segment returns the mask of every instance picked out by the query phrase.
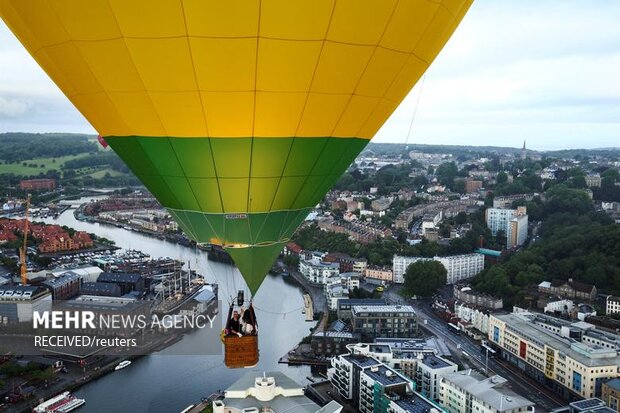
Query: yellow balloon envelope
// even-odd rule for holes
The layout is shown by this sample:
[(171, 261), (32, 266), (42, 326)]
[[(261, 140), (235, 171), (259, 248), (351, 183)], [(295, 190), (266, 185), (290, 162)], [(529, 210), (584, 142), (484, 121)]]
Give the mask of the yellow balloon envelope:
[(283, 245), (416, 83), (456, 28), (473, 0), (9, 0), (0, 0), (0, 16), (51, 78), (154, 195), (167, 208), (187, 234), (197, 241), (223, 245), (235, 260), (251, 291), (255, 293)]

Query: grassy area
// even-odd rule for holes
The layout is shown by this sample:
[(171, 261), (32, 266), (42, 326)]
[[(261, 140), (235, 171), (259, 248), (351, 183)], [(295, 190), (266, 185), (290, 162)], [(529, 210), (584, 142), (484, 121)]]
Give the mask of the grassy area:
[(106, 173), (110, 173), (108, 174), (113, 177), (115, 176), (119, 176), (123, 175), (123, 173), (113, 170), (109, 168), (105, 168), (89, 174), (93, 179), (99, 179), (103, 178), (106, 174)]
[[(87, 154), (80, 154), (78, 155), (72, 155), (54, 158), (41, 158), (10, 164), (0, 163), (0, 174), (7, 173), (11, 173), (23, 176), (36, 175), (42, 172), (47, 172), (54, 169), (60, 171), (62, 164), (67, 161), (88, 156)], [(33, 163), (36, 167), (32, 167)], [(25, 162), (26, 166), (23, 165)]]

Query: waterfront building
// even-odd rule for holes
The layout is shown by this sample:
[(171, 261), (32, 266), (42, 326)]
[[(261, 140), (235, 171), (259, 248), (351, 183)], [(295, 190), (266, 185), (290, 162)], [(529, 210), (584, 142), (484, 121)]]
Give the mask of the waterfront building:
[(64, 269), (52, 270), (52, 275), (57, 278), (65, 274), (70, 273), (75, 274), (79, 276), (82, 282), (96, 282), (98, 277), (104, 271), (100, 268), (95, 266), (81, 266), (76, 268), (68, 269)]
[(347, 345), (359, 342), (360, 338), (360, 335), (344, 331), (319, 331), (312, 334), (311, 341), (311, 348), (315, 354), (330, 357), (345, 353), (347, 352)]
[(324, 291), (328, 306), (329, 311), (336, 311), (338, 307), (338, 301), (349, 298), (349, 290), (344, 287), (338, 279), (338, 282), (327, 284), (325, 284)]
[(417, 318), (413, 307), (406, 305), (386, 305), (380, 306), (354, 305), (351, 310), (351, 316), (353, 332), (359, 333), (364, 337), (376, 338), (377, 337), (415, 337), (417, 330)]
[(447, 413), (511, 413), (532, 412), (536, 411), (533, 402), (516, 394), (508, 388), (506, 379), (496, 375), (488, 378), (472, 370), (467, 370), (443, 376), (440, 383), (440, 402)]
[(52, 295), (52, 300), (65, 300), (73, 298), (80, 294), (81, 278), (76, 274), (71, 272), (67, 272), (56, 278), (50, 279), (42, 282), (42, 286), (48, 289)]
[(27, 322), (32, 321), (35, 310), (40, 313), (51, 310), (52, 306), (52, 295), (47, 289), (41, 286), (7, 286), (0, 286), (0, 325)]
[(340, 273), (340, 265), (337, 263), (331, 263), (301, 260), (299, 264), (299, 271), (310, 283), (326, 285), (327, 280), (334, 276), (338, 276)]
[(620, 335), (597, 329), (594, 325), (581, 321), (575, 323), (546, 315), (530, 313), (523, 310), (503, 315), (490, 315), (488, 338), (491, 344), (499, 348), (502, 358), (512, 363), (531, 377), (543, 384), (547, 384), (556, 392), (569, 399), (600, 397), (603, 383), (611, 379), (620, 377)]
[(141, 292), (145, 290), (145, 278), (139, 274), (122, 273), (112, 272), (104, 272), (99, 275), (96, 283), (110, 283), (118, 285), (121, 290), (121, 295), (127, 294), (133, 291)]
[(217, 399), (212, 402), (213, 413), (232, 413), (261, 412), (282, 413), (286, 412), (327, 413), (338, 413), (342, 411), (342, 407), (339, 403), (332, 401), (322, 407), (305, 396), (303, 387), (281, 372), (268, 372), (259, 377), (254, 371), (244, 375), (225, 390), (223, 399)]
[(81, 285), (80, 293), (83, 295), (102, 296), (115, 297), (119, 297), (122, 295), (120, 286), (116, 284), (112, 283), (96, 282), (86, 282)]
[(335, 252), (331, 253), (328, 253), (323, 259), (324, 262), (332, 263), (335, 262), (339, 264), (341, 273), (354, 272), (361, 274), (366, 267), (367, 263), (367, 259), (355, 258), (351, 257), (347, 254)]
[(489, 208), (486, 211), (486, 223), (494, 237), (498, 231), (503, 231), (506, 237), (506, 249), (521, 246), (527, 238), (528, 228), (528, 217), (526, 207), (519, 207), (516, 209)]
[(350, 291), (356, 288), (360, 288), (360, 284), (361, 274), (356, 272), (350, 272), (342, 273), (341, 271), (340, 275), (340, 281), (344, 288)]

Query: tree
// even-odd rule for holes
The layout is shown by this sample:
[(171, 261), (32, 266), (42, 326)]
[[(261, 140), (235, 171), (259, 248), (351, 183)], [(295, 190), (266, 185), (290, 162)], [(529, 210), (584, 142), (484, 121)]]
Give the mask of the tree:
[(503, 171), (500, 171), (497, 175), (496, 179), (496, 183), (499, 185), (507, 183), (508, 179), (508, 175)]
[(413, 296), (430, 297), (439, 289), (445, 285), (447, 280), (447, 272), (445, 268), (440, 262), (432, 260), (420, 260), (410, 265), (407, 269), (404, 278), (404, 292), (409, 296)]

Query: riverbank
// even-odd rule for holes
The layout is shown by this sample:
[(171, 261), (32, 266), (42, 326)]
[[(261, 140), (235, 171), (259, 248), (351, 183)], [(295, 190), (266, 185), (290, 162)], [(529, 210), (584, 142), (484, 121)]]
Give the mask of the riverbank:
[[(210, 338), (201, 330), (191, 332), (176, 343), (162, 351), (136, 360), (130, 367), (114, 374), (105, 375), (85, 384), (75, 391), (75, 395), (86, 400), (87, 404), (80, 411), (91, 413), (125, 412), (140, 413), (176, 413), (217, 391), (228, 387), (246, 373), (247, 369), (229, 369), (224, 365), (222, 348), (204, 347)], [(305, 384), (311, 372), (309, 366), (290, 366), (278, 363), (278, 359), (309, 333), (310, 324), (305, 322), (305, 318), (301, 311), (304, 303), (299, 284), (290, 276), (268, 275), (253, 300), (262, 333), (259, 341), (260, 359), (255, 371), (281, 371), (300, 384)], [(68, 210), (57, 219), (47, 218), (46, 222), (55, 223), (102, 236), (113, 241), (124, 250), (138, 249), (155, 257), (171, 257), (186, 263), (205, 276), (206, 282), (219, 284), (221, 299), (233, 296), (239, 289), (248, 288), (235, 266), (209, 260), (206, 252), (196, 248), (187, 247), (109, 225), (79, 221), (73, 216), (73, 210)]]
[(168, 233), (153, 231), (127, 223), (123, 224), (118, 222), (108, 220), (98, 217), (83, 214), (84, 207), (88, 204), (81, 204), (73, 213), (75, 219), (82, 222), (95, 223), (112, 226), (139, 233), (139, 234), (159, 239), (160, 240), (169, 242), (188, 247), (196, 247), (196, 243), (185, 236), (186, 235), (175, 233)]

